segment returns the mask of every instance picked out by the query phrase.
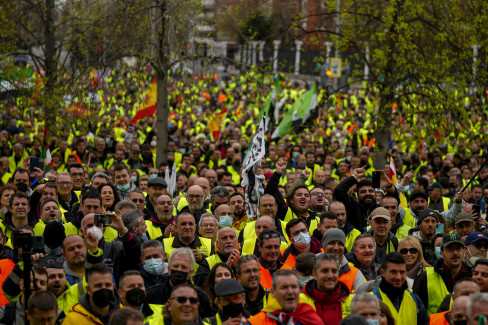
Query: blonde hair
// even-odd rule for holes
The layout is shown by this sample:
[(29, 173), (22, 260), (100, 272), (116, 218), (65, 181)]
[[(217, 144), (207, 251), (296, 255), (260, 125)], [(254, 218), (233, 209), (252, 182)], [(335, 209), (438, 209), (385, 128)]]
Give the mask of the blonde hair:
[(413, 247), (417, 249), (419, 253), (419, 257), (418, 259), (423, 267), (426, 268), (432, 266), (426, 262), (424, 258), (421, 244), (418, 238), (417, 238), (413, 236), (408, 236), (401, 239), (398, 246), (398, 252), (408, 244), (412, 245)]

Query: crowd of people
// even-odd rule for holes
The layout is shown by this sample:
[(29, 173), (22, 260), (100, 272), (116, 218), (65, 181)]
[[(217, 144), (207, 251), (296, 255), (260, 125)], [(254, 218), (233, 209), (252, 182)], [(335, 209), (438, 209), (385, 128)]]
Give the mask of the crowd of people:
[[(473, 108), (474, 119), (461, 138), (446, 135), (443, 144), (436, 136), (413, 140), (412, 121), (402, 120), (401, 104), (392, 114), (393, 124), (404, 128), (405, 134), (391, 136), (389, 159), (378, 171), (373, 168), (377, 100), (374, 91), (352, 91), (328, 97), (322, 89), (318, 122), (306, 130), (266, 144), (266, 153), (256, 173), (266, 181), (264, 191), (256, 204), (256, 217), (247, 216), (248, 197), (241, 185), (243, 161), (254, 134), (259, 108), (255, 84), (232, 76), (223, 87), (213, 79), (196, 81), (194, 86), (172, 78), (170, 128), (167, 163), (156, 164), (156, 120), (151, 116), (137, 122), (131, 142), (124, 137), (133, 109), (121, 99), (125, 94), (103, 94), (92, 115), (101, 115), (98, 122), (75, 124), (71, 129), (50, 127), (47, 135), (53, 166), (39, 166), (44, 126), (35, 115), (23, 119), (14, 104), (2, 114), (0, 212), (0, 323), (5, 324), (328, 324), (488, 324), (488, 232), (485, 219), (488, 178), (487, 154), (483, 139), (472, 130), (482, 131), (486, 120), (479, 98)], [(213, 140), (208, 124), (211, 112), (229, 105), (234, 108), (224, 121), (221, 136)], [(286, 110), (304, 90), (288, 87), (278, 99)], [(176, 168), (174, 191), (165, 174)], [(190, 109), (186, 97), (196, 101)]]

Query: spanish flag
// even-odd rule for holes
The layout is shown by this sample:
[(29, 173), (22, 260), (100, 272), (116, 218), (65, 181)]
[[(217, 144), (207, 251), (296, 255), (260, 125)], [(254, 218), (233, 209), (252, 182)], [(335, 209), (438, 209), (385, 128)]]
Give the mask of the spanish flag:
[[(389, 178), (390, 180), (394, 186), (397, 185), (397, 177), (395, 165), (392, 157), (390, 157), (390, 161)], [(400, 201), (400, 205), (405, 209), (409, 208), (408, 207), (408, 205), (404, 193), (399, 193)]]
[(223, 127), (223, 123), (228, 111), (228, 108), (225, 108), (225, 109), (215, 115), (209, 123), (209, 129), (214, 141), (220, 136), (221, 131)]
[(138, 111), (130, 122), (130, 124), (136, 124), (138, 120), (142, 119), (146, 117), (154, 115), (156, 111), (157, 101), (157, 81), (156, 76), (152, 81), (149, 88), (145, 91), (143, 100), (139, 107)]

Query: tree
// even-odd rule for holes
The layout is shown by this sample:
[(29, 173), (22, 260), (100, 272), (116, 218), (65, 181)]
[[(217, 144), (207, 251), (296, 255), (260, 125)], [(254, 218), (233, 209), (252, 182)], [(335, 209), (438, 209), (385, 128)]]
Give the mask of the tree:
[[(377, 91), (379, 98), (377, 114), (378, 118), (375, 133), (376, 141), (375, 168), (384, 168), (390, 137), (394, 132), (402, 132), (402, 128), (392, 113), (392, 105), (397, 105), (398, 113), (417, 126), (418, 134), (410, 135), (414, 138), (424, 139), (440, 133), (442, 142), (459, 124), (465, 126), (468, 113), (460, 98), (465, 87), (481, 87), (486, 84), (487, 76), (485, 69), (473, 71), (473, 45), (478, 45), (482, 48), (486, 48), (488, 38), (485, 27), (488, 19), (488, 3), (481, 1), (458, 1), (387, 0), (373, 1), (341, 0), (339, 11), (336, 7), (336, 2), (326, 2), (326, 7), (321, 11), (314, 13), (313, 18), (318, 16), (322, 18), (320, 28), (304, 29), (303, 24), (297, 23), (297, 28), (305, 35), (313, 33), (325, 33), (340, 53), (352, 53), (353, 60), (348, 62), (352, 72), (345, 86), (366, 82), (368, 87)], [(363, 74), (365, 64), (369, 69), (369, 77)]]

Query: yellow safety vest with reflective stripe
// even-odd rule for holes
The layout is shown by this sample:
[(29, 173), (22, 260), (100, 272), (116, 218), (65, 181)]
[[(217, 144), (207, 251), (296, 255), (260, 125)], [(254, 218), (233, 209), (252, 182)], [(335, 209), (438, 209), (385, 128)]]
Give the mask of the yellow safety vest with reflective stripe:
[(405, 290), (401, 305), (398, 311), (397, 310), (387, 295), (378, 288), (373, 290), (373, 293), (388, 306), (390, 311), (392, 315), (395, 320), (395, 324), (400, 325), (413, 325), (417, 324), (417, 303), (410, 290), (410, 289)]
[(405, 215), (403, 220), (404, 224), (412, 228), (416, 227), (416, 222), (417, 224), (416, 217), (411, 214), (410, 209), (410, 208), (407, 209), (405, 209), (406, 214)]
[(435, 273), (434, 267), (426, 267), (427, 279), (428, 301), (427, 312), (430, 314), (428, 315), (436, 313), (438, 309), (446, 295), (450, 293), (447, 288), (441, 276), (436, 271)]
[[(118, 236), (118, 234), (116, 230), (110, 227), (105, 227), (104, 236), (104, 240), (107, 242), (111, 242), (115, 240)], [(69, 222), (70, 223), (63, 224), (63, 225), (65, 229), (65, 235), (68, 236), (74, 234), (80, 235), (81, 237), (81, 233), (80, 231), (73, 223)]]
[[(316, 228), (317, 230), (317, 227), (320, 222), (319, 216), (318, 218), (317, 216), (312, 218), (311, 222), (310, 220), (309, 232), (311, 235)], [(291, 220), (299, 217), (298, 215), (294, 213), (290, 207), (289, 206), (284, 220), (284, 221), (288, 223)]]
[[(211, 253), (212, 249), (212, 244), (211, 239), (206, 238), (202, 237), (198, 237), (202, 245), (194, 248), (208, 257)], [(170, 257), (172, 252), (177, 248), (173, 247), (173, 243), (176, 237), (172, 237), (170, 238), (164, 238), (163, 240), (163, 244), (166, 255), (166, 259), (169, 260)], [(199, 265), (196, 263), (194, 267), (194, 270), (193, 275), (195, 275)]]
[[(247, 223), (243, 231), (243, 241), (245, 241), (249, 239), (257, 238), (258, 237), (255, 231), (255, 222), (257, 221), (252, 221)], [(290, 242), (285, 230), (286, 228), (287, 222), (281, 220), (279, 221), (283, 230), (283, 234), (289, 246)]]
[(351, 252), (352, 250), (353, 245), (354, 241), (361, 233), (360, 231), (354, 228), (351, 232), (350, 231), (346, 237), (346, 244), (345, 246), (347, 250), (347, 252)]

